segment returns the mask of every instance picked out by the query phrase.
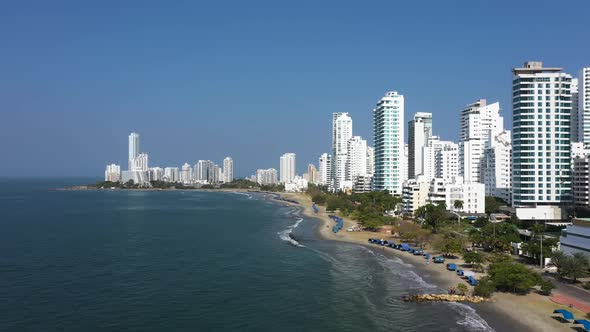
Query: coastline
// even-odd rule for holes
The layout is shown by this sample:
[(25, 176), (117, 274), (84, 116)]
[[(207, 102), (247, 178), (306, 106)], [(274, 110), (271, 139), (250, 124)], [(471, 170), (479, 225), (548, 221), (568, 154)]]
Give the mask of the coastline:
[[(467, 304), (477, 311), (480, 316), (496, 331), (572, 331), (571, 325), (562, 323), (552, 318), (553, 309), (566, 309), (574, 312), (576, 317), (583, 317), (584, 313), (553, 302), (547, 297), (532, 292), (525, 296), (496, 292), (491, 301), (478, 304)], [(321, 239), (356, 244), (372, 249), (383, 248), (382, 254), (388, 258), (396, 257), (407, 263), (411, 264), (419, 275), (428, 282), (444, 289), (457, 286), (462, 280), (454, 273), (446, 270), (445, 264), (427, 264), (422, 256), (416, 256), (400, 251), (368, 244), (368, 238), (389, 237), (389, 235), (363, 231), (359, 232), (347, 232), (346, 229), (357, 224), (348, 218), (343, 218), (344, 222), (343, 230), (337, 233), (332, 232), (333, 221), (329, 218), (324, 206), (318, 206), (318, 213), (313, 212), (311, 198), (305, 194), (299, 193), (282, 193), (277, 195), (280, 201), (287, 204), (300, 207), (304, 216), (320, 221), (317, 230), (318, 235)], [(447, 259), (447, 262), (462, 264), (461, 259)], [(300, 204), (283, 200), (285, 199), (296, 201)], [(475, 278), (482, 277), (479, 272)], [(472, 287), (468, 286), (471, 292)]]

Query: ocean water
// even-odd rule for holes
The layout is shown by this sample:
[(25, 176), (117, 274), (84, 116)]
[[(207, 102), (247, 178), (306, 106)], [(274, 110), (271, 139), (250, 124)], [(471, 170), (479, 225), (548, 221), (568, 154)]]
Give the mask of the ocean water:
[(321, 240), (316, 235), (317, 221), (302, 216), (299, 209), (282, 205), (261, 194), (168, 191), (154, 192), (120, 191), (57, 191), (52, 188), (91, 181), (71, 180), (0, 180), (0, 331), (269, 331), (273, 330), (292, 331), (493, 331), (470, 306), (459, 304), (415, 304), (402, 302), (401, 296), (426, 291), (435, 292), (441, 291), (418, 276), (412, 266), (362, 246)]

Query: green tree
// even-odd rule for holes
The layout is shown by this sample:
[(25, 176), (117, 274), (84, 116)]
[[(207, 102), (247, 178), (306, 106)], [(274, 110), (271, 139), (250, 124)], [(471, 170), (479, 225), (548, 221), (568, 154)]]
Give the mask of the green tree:
[(551, 262), (557, 269), (558, 274), (562, 276), (563, 270), (563, 268), (566, 263), (568, 256), (560, 250), (555, 250), (551, 255)]
[(577, 252), (567, 258), (563, 264), (562, 270), (565, 277), (570, 278), (575, 282), (580, 278), (583, 278), (589, 276), (590, 264), (587, 256), (581, 252)]
[(479, 216), (474, 223), (474, 227), (480, 228), (485, 227), (488, 223), (489, 225), (490, 221), (488, 217), (484, 216)]
[(529, 292), (531, 288), (543, 281), (540, 275), (530, 270), (520, 263), (506, 262), (501, 263), (493, 264), (490, 268), (489, 275), (497, 290), (516, 293), (525, 294)]
[(484, 263), (484, 258), (482, 254), (478, 252), (472, 251), (464, 253), (463, 258), (464, 261), (472, 266), (475, 265), (479, 265)]
[(461, 211), (462, 210), (464, 206), (464, 202), (461, 200), (455, 200), (453, 204), (454, 208), (459, 211)]
[(439, 251), (445, 254), (453, 256), (462, 252), (463, 248), (463, 240), (462, 235), (451, 232), (447, 232), (442, 235), (439, 241), (437, 246)]
[(542, 280), (540, 284), (541, 294), (548, 296), (551, 295), (552, 290), (556, 287), (554, 285), (551, 281), (547, 280)]
[(496, 288), (492, 280), (488, 277), (484, 277), (479, 280), (477, 285), (474, 288), (473, 294), (476, 296), (481, 296), (487, 298), (491, 297), (492, 295), (496, 290)]
[(500, 205), (498, 201), (495, 197), (490, 196), (486, 196), (485, 199), (485, 213), (489, 214), (491, 213), (495, 213), (499, 212), (499, 209)]

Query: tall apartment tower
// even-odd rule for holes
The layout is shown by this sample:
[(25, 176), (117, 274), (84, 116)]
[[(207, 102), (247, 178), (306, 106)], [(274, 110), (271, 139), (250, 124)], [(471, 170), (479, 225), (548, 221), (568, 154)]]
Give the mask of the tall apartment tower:
[(128, 168), (129, 172), (134, 170), (135, 160), (139, 155), (139, 151), (140, 147), (139, 145), (140, 141), (140, 135), (134, 132), (129, 135), (129, 145), (128, 150), (129, 154), (128, 163)]
[(418, 175), (422, 174), (423, 165), (422, 154), (422, 148), (426, 146), (432, 134), (432, 113), (417, 112), (412, 120), (408, 122), (408, 177), (411, 179), (415, 179)]
[(542, 205), (554, 206), (562, 203), (571, 201), (571, 160), (570, 117), (572, 109), (571, 94), (572, 75), (562, 72), (561, 68), (544, 68), (542, 62), (526, 62), (523, 67), (513, 69), (513, 179), (512, 194), (513, 206), (522, 207), (536, 207)]
[(352, 137), (352, 120), (348, 113), (339, 112), (333, 113), (332, 124), (332, 177), (333, 181), (331, 189), (335, 191), (339, 190), (341, 182), (348, 180), (346, 177), (346, 168), (348, 157), (348, 142)]
[(296, 170), (296, 157), (295, 153), (284, 153), (280, 158), (280, 183), (286, 183), (290, 182), (295, 178)]
[(367, 146), (367, 175), (371, 177), (373, 176), (374, 172), (374, 148), (370, 146)]
[(324, 153), (320, 156), (319, 161), (319, 176), (320, 180), (319, 184), (324, 185), (330, 185), (332, 182), (332, 160), (331, 156), (327, 153)]
[(395, 91), (390, 91), (385, 94), (385, 96), (378, 101), (376, 107), (373, 111), (374, 133), (374, 138), (375, 170), (373, 180), (373, 186), (374, 190), (381, 191), (385, 190), (394, 195), (401, 196), (402, 192), (404, 161), (404, 97)]
[(492, 137), (491, 146), (485, 149), (482, 164), (481, 174), (485, 185), (485, 192), (486, 196), (492, 196), (501, 198), (511, 204), (512, 184), (512, 151), (511, 132), (506, 130)]
[(499, 115), (500, 107), (498, 102), (488, 105), (485, 99), (481, 99), (469, 105), (461, 111), (460, 118), (459, 168), (459, 173), (464, 179), (464, 183), (482, 183), (483, 179), (481, 175), (481, 166), (485, 148), (489, 147), (492, 137), (503, 131), (503, 118)]
[(234, 177), (233, 166), (233, 159), (229, 156), (223, 159), (223, 182), (226, 183), (232, 182)]
[(571, 97), (572, 105), (572, 109), (570, 119), (571, 122), (570, 127), (570, 137), (572, 142), (581, 142), (580, 127), (579, 121), (578, 102), (578, 78), (572, 78), (571, 87), (571, 91), (572, 99)]
[(578, 77), (578, 87), (577, 96), (578, 102), (577, 106), (578, 122), (578, 140), (586, 145), (590, 145), (590, 67), (585, 67), (580, 70)]
[(359, 136), (354, 136), (349, 140), (348, 145), (348, 160), (346, 168), (346, 181), (354, 181), (358, 177), (367, 177), (367, 141), (363, 139)]

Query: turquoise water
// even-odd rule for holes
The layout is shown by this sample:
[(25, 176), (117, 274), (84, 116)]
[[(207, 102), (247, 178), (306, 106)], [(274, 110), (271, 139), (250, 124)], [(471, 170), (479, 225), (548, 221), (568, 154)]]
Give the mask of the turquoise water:
[(423, 291), (440, 291), (418, 276), (411, 266), (361, 246), (320, 240), (316, 236), (317, 221), (302, 217), (298, 209), (281, 205), (260, 194), (184, 192), (78, 191), (58, 191), (50, 189), (90, 180), (0, 180), (0, 331), (267, 331), (279, 329), (285, 331), (491, 331), (471, 307), (455, 304), (412, 304), (402, 302), (400, 296)]

